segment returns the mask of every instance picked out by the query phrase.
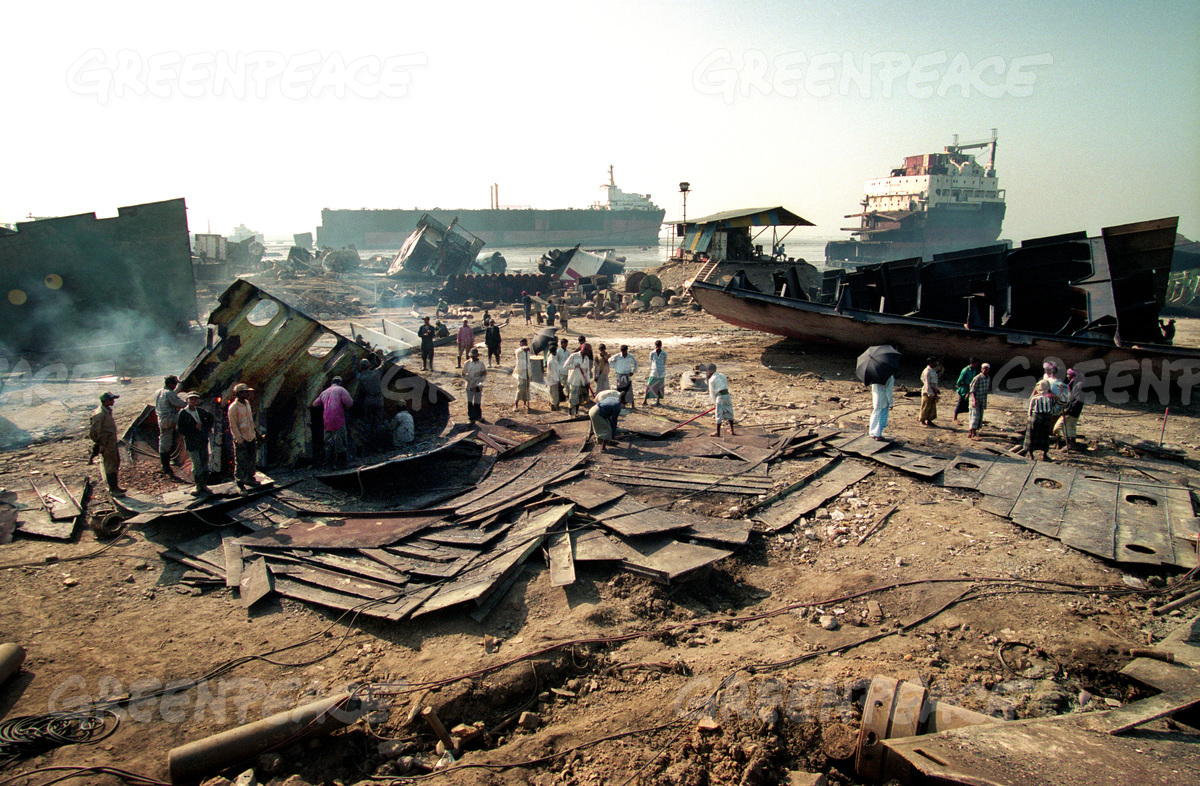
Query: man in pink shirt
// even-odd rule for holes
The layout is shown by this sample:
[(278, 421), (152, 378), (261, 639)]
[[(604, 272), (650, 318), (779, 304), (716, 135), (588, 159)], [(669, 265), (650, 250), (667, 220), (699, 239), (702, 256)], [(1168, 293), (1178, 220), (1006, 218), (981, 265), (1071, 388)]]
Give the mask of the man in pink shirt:
[(464, 316), (461, 326), (457, 332), (456, 337), (458, 352), (457, 367), (462, 368), (464, 353), (468, 355), (475, 342), (475, 336), (474, 331), (469, 325), (469, 319)]
[(343, 386), (341, 376), (335, 376), (329, 386), (312, 401), (311, 407), (321, 407), (323, 411), (325, 453), (328, 463), (335, 467), (344, 466), (349, 452), (348, 433), (346, 425), (346, 412), (353, 403), (353, 399)]

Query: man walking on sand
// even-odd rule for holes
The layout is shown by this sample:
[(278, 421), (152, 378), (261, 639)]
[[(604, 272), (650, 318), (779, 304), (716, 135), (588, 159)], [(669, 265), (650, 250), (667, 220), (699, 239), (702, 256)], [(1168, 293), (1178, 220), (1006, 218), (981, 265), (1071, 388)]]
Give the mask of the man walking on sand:
[(921, 394), (921, 404), (919, 416), (919, 422), (927, 427), (933, 427), (937, 416), (937, 403), (939, 395), (938, 384), (938, 375), (936, 369), (938, 361), (936, 357), (930, 356), (927, 360), (927, 367), (922, 371), (921, 378), (922, 387)]
[(729, 393), (727, 377), (722, 373), (718, 372), (715, 364), (709, 363), (706, 368), (706, 374), (710, 399), (715, 407), (716, 431), (710, 435), (716, 437), (721, 437), (721, 424), (727, 422), (729, 425), (729, 436), (736, 436), (734, 429), (734, 417), (731, 398)]
[(467, 403), (468, 420), (473, 424), (477, 421), (484, 422), (482, 411), (483, 386), (487, 373), (487, 367), (479, 358), (479, 350), (473, 347), (470, 351), (470, 358), (463, 366), (461, 374), (464, 380)]
[(666, 353), (662, 350), (662, 340), (655, 340), (655, 348), (649, 355), (650, 371), (643, 403), (646, 407), (650, 396), (655, 396), (657, 404), (661, 405), (665, 391), (666, 365)]
[(527, 414), (529, 411), (530, 359), (528, 339), (521, 338), (515, 353), (515, 359), (512, 375), (516, 381), (516, 391), (513, 410), (517, 411), (521, 402), (525, 403)]
[(610, 359), (610, 367), (616, 378), (617, 384), (616, 388), (622, 395), (622, 403), (627, 404), (631, 412), (635, 410), (635, 396), (633, 391), (632, 382), (633, 377), (638, 371), (637, 359), (629, 353), (628, 345), (620, 345), (619, 353)]
[(981, 428), (990, 390), (990, 364), (983, 363), (978, 374), (973, 379), (969, 388), (970, 405), (969, 410), (969, 426), (968, 437), (972, 439), (978, 439), (978, 432)]

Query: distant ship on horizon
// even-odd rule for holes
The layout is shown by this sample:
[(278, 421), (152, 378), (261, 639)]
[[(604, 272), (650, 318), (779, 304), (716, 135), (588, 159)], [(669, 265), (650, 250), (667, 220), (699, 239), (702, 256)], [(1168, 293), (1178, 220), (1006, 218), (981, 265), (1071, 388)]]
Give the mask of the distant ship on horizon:
[(656, 246), (665, 210), (652, 202), (650, 195), (625, 192), (618, 188), (610, 165), (608, 183), (601, 186), (604, 198), (588, 208), (539, 209), (524, 207), (499, 207), (498, 186), (492, 186), (492, 207), (483, 209), (323, 209), (317, 235), (318, 246), (342, 247), (352, 245), (362, 249), (380, 249), (399, 248), (425, 214), (446, 225), (454, 224), (493, 247), (540, 246), (546, 247), (583, 245), (591, 247)]
[[(960, 145), (956, 139), (941, 152), (906, 157), (903, 167), (893, 169), (889, 176), (867, 181), (861, 212), (847, 216), (860, 218), (860, 226), (843, 228), (855, 235), (855, 239), (830, 241), (826, 246), (826, 262), (836, 264), (861, 264), (919, 257), (928, 259), (935, 254), (977, 247), (995, 242), (999, 237), (1006, 209), (1005, 192), (999, 188), (995, 165), (997, 136), (994, 128), (991, 140)], [(964, 150), (991, 148), (986, 167)]]

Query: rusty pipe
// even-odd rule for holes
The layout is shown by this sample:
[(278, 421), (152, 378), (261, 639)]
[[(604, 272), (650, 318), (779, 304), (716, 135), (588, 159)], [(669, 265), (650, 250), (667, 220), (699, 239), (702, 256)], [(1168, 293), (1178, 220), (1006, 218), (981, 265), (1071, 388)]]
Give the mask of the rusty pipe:
[(14, 643), (0, 644), (0, 684), (4, 683), (10, 677), (19, 671), (26, 656), (25, 649)]
[(241, 764), (273, 748), (292, 743), (317, 734), (330, 732), (348, 726), (368, 711), (368, 703), (347, 692), (278, 713), (253, 723), (231, 729), (172, 749), (168, 754), (168, 766), (172, 784), (190, 784), (229, 767)]

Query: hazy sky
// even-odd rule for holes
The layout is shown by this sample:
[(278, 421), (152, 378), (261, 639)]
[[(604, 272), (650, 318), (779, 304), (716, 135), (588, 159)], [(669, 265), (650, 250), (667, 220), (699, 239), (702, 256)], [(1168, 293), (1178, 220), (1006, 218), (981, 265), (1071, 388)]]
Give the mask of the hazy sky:
[(679, 181), (691, 181), (688, 216), (742, 207), (782, 204), (818, 224), (806, 236), (836, 236), (861, 199), (864, 180), (884, 175), (907, 155), (940, 151), (957, 132), (964, 142), (1000, 134), (997, 169), (1009, 202), (1003, 236), (1015, 240), (1173, 215), (1191, 238), (1200, 236), (1200, 7), (1195, 0), (1056, 2), (549, 2), (424, 2), (7, 4), (0, 68), (5, 76), (0, 221), (85, 212), (112, 215), (118, 206), (184, 196), (192, 231), (228, 232), (239, 222), (272, 235), (312, 231), (323, 207), (487, 207), (493, 182), (504, 205), (585, 207), (597, 199), (611, 163), (622, 189), (651, 194), (671, 219), (680, 217)]

